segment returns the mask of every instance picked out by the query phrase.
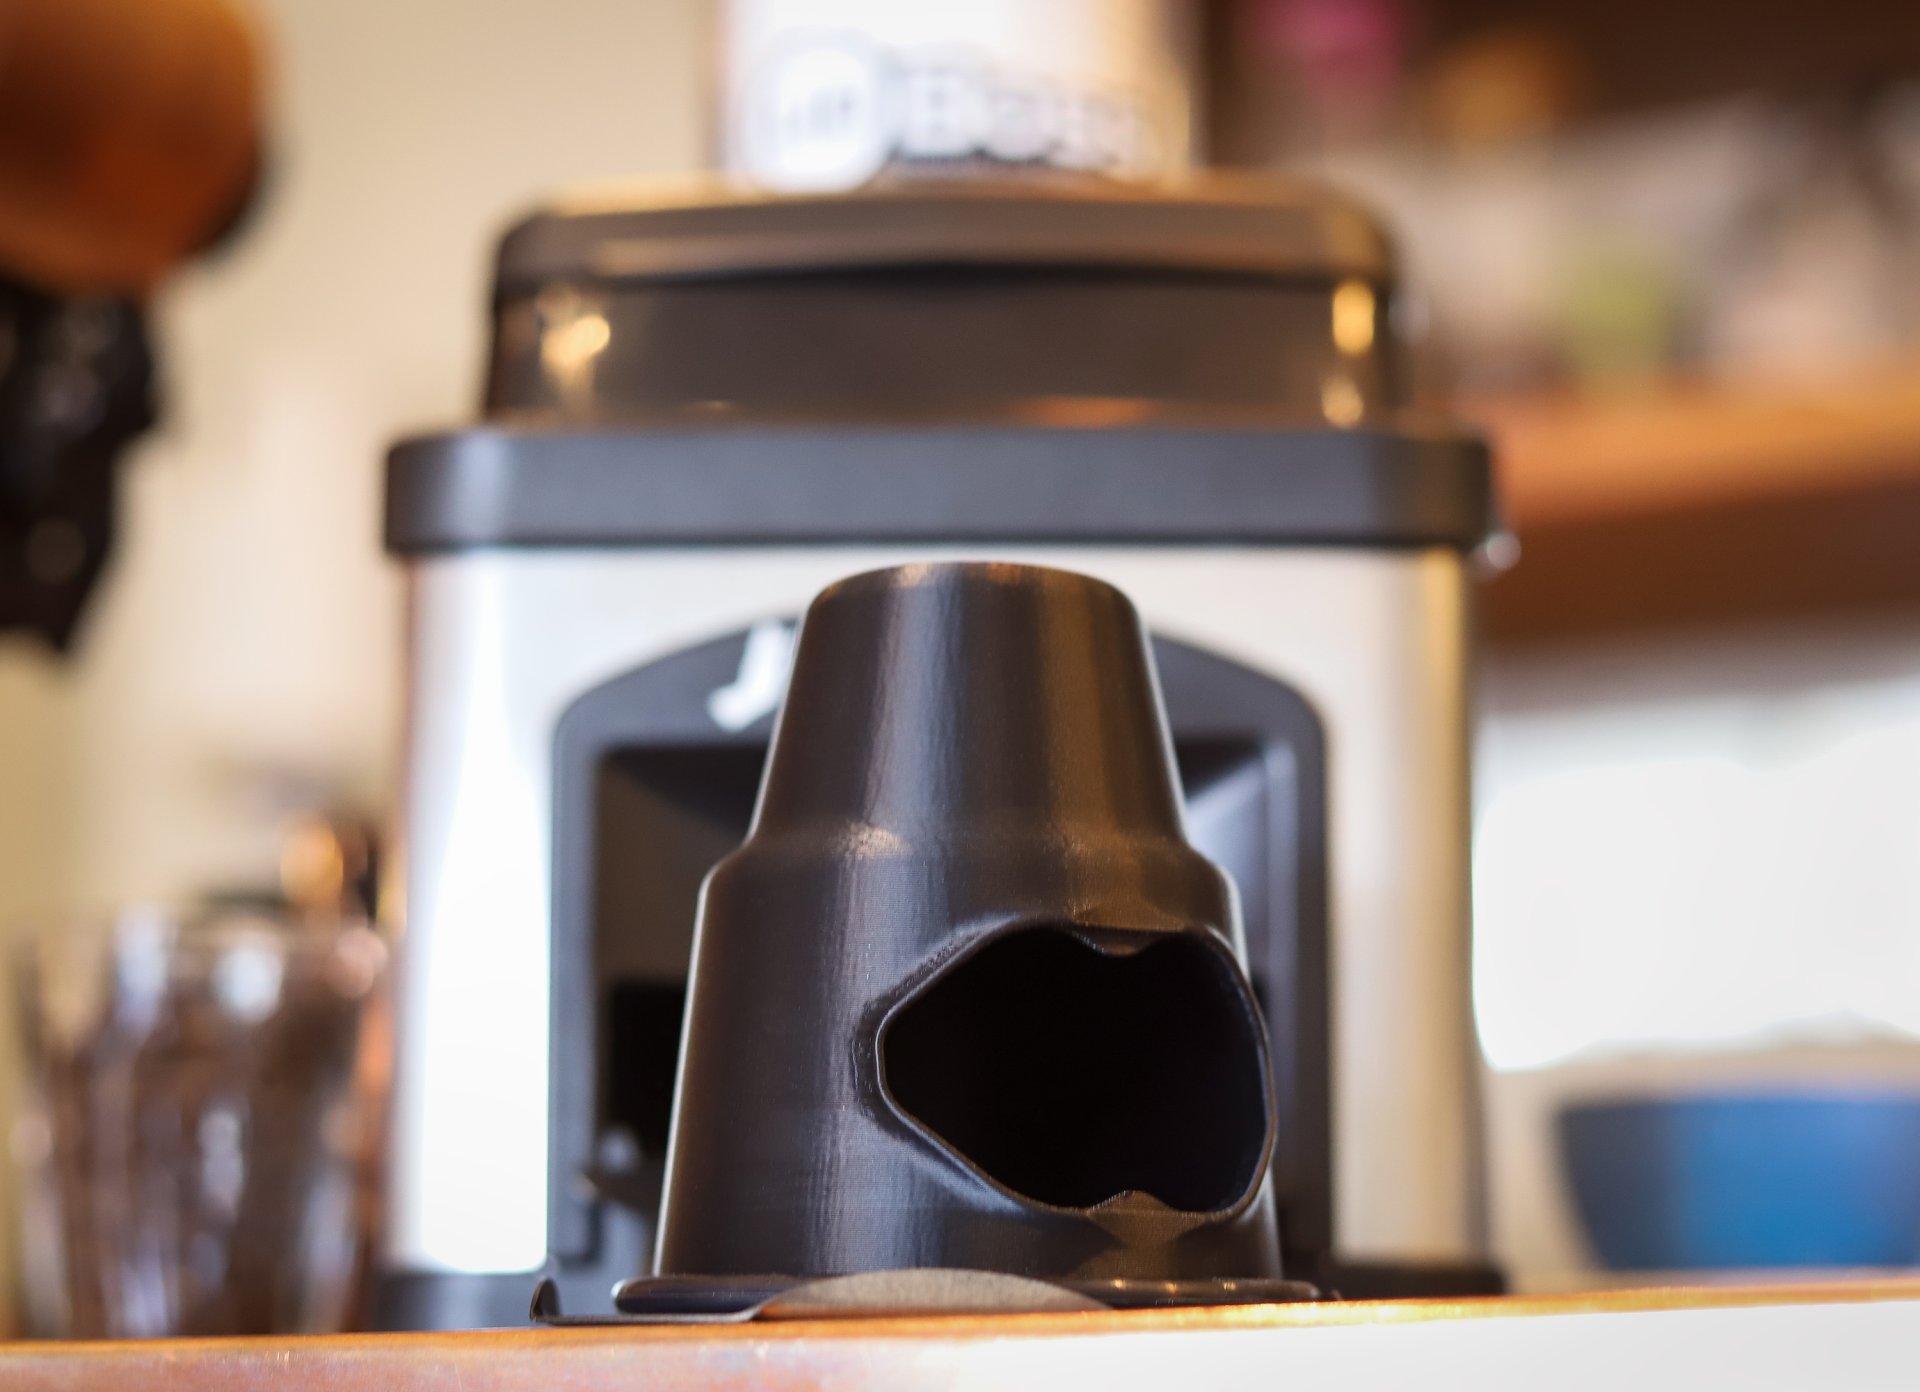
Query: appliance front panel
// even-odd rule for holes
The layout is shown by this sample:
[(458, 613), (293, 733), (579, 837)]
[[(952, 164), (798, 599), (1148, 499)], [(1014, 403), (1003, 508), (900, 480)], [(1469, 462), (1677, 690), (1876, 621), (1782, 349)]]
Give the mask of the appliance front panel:
[(551, 775), (555, 722), (580, 693), (658, 656), (758, 625), (739, 672), (707, 701), (717, 729), (742, 727), (764, 715), (781, 696), (786, 622), (823, 586), (856, 571), (924, 559), (1005, 559), (1085, 571), (1126, 590), (1153, 630), (1284, 680), (1314, 704), (1327, 731), (1336, 1239), (1343, 1257), (1443, 1261), (1481, 1255), (1467, 902), (1466, 595), (1461, 557), (1448, 550), (1385, 552), (1350, 549), (964, 546), (477, 551), (427, 559), (413, 566), (414, 659), (405, 839), (407, 920), (398, 985), (400, 1020), (386, 1260), (396, 1270), (530, 1272), (547, 1256)]

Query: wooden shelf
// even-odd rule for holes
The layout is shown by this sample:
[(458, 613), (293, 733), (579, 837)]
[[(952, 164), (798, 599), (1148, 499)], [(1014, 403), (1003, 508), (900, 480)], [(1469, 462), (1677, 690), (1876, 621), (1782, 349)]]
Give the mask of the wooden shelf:
[(1821, 385), (1731, 386), (1705, 382), (1678, 382), (1599, 393), (1468, 399), (1458, 409), (1490, 432), (1500, 446), (1503, 494), (1513, 522), (1520, 528), (1749, 501), (1841, 487), (1868, 488), (1920, 478), (1920, 358)]
[(1920, 358), (1865, 369), (1825, 383), (1771, 387), (1679, 381), (1602, 393), (1467, 400), (1457, 410), (1486, 429), (1496, 445), (1504, 508), (1522, 549), (1520, 565), (1487, 587), (1488, 628), (1496, 643), (1581, 637), (1603, 632), (1759, 620), (1787, 615), (1920, 606)]

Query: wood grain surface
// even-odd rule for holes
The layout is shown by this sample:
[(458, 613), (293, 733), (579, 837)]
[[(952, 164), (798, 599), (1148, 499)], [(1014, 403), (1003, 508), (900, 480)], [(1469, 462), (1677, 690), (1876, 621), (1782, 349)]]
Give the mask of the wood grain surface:
[(1528, 1389), (1762, 1387), (1841, 1389), (1913, 1386), (1920, 1373), (1920, 1280), (1741, 1289), (1665, 1289), (1548, 1297), (1041, 1316), (887, 1319), (695, 1328), (535, 1329), (462, 1334), (13, 1346), (0, 1349), (0, 1386), (9, 1389), (293, 1389), (494, 1392), (522, 1389), (849, 1388), (961, 1388), (1196, 1387)]
[(1906, 358), (1836, 374), (1826, 381), (1766, 385), (1677, 380), (1618, 390), (1462, 401), (1460, 413), (1485, 429), (1495, 444), (1502, 508), (1520, 543), (1519, 565), (1491, 581), (1485, 592), (1486, 633), (1498, 645), (1567, 641), (1614, 634), (1920, 609), (1920, 358)]

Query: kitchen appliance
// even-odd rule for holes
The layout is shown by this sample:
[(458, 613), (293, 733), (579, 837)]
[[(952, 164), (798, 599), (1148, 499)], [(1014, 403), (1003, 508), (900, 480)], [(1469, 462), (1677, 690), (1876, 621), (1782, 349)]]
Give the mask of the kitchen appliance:
[(1055, 167), (1127, 177), (1149, 177), (1188, 165), (1193, 141), (1193, 61), (1199, 42), (1196, 8), (1177, 0), (1050, 0), (1046, 6), (949, 0), (903, 5), (882, 0), (722, 0), (713, 33), (721, 95), (716, 145), (725, 168), (763, 191), (820, 193), (858, 188), (884, 170)]
[(701, 878), (746, 832), (802, 604), (846, 574), (899, 563), (989, 559), (1058, 566), (1108, 580), (1134, 599), (1150, 628), (1194, 844), (1235, 880), (1271, 1044), (1275, 1114), (1272, 1178), (1284, 1273), (1353, 1295), (1486, 1290), (1468, 973), (1467, 801), (1468, 559), (1490, 535), (1489, 461), (1479, 441), (1407, 410), (1388, 243), (1363, 210), (1317, 186), (1215, 179), (1148, 189), (1060, 176), (999, 183), (897, 182), (845, 195), (652, 202), (621, 196), (562, 204), (515, 227), (499, 249), (486, 424), (401, 444), (390, 458), (387, 541), (409, 565), (413, 631), (399, 1043), (381, 1319), (397, 1326), (519, 1322), (536, 1269), (548, 1270), (572, 1309), (604, 1307), (609, 1284), (648, 1269), (677, 1059), (692, 927)]

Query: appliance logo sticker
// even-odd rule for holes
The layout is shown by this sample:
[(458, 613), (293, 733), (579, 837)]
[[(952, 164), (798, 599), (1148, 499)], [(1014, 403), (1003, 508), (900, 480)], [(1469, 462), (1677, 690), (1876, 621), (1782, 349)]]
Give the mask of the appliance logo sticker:
[(990, 164), (1034, 164), (1112, 172), (1135, 170), (1150, 162), (1151, 124), (1138, 95), (1049, 81), (1007, 71), (964, 49), (908, 50), (879, 47), (856, 35), (816, 34), (791, 37), (763, 57), (747, 90), (745, 166), (752, 179), (768, 188), (792, 192), (845, 190), (866, 182), (890, 165), (980, 161)]

